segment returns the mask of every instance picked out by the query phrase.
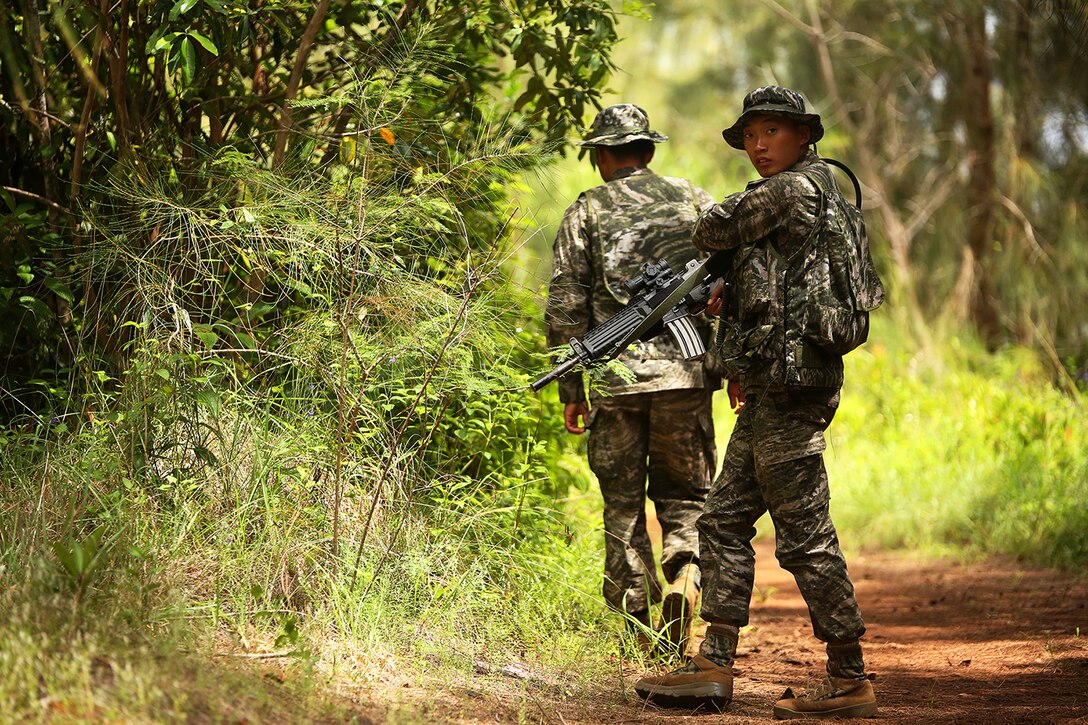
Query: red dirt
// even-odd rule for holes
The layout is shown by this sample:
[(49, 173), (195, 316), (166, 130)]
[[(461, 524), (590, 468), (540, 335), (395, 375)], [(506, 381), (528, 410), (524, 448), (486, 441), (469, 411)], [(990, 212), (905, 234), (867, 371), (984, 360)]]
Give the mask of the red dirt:
[[(1088, 580), (996, 562), (978, 565), (925, 561), (889, 553), (873, 553), (847, 558), (868, 629), (864, 642), (869, 670), (877, 675), (878, 721), (890, 723), (1025, 723), (1088, 722)], [(751, 628), (743, 632), (736, 665), (735, 700), (723, 715), (648, 707), (631, 691), (631, 684), (648, 670), (627, 664), (615, 671), (602, 675), (599, 691), (591, 698), (568, 698), (562, 687), (498, 672), (481, 672), (476, 682), (416, 688), (406, 682), (392, 703), (376, 707), (399, 721), (406, 716), (410, 722), (657, 723), (751, 723), (771, 721), (771, 706), (787, 686), (815, 685), (824, 665), (823, 646), (812, 636), (806, 609), (791, 576), (777, 566), (771, 540), (757, 542), (757, 594), (753, 603)], [(374, 707), (383, 695), (373, 691), (365, 699)]]

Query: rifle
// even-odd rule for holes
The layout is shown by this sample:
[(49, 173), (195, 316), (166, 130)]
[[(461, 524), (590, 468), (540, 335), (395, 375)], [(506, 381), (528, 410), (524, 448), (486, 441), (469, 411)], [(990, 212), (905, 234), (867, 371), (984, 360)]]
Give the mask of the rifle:
[(689, 261), (681, 271), (674, 274), (666, 260), (651, 261), (642, 266), (640, 274), (624, 282), (631, 299), (619, 312), (586, 333), (582, 339), (570, 338), (571, 355), (550, 372), (532, 383), (530, 387), (536, 392), (578, 366), (589, 367), (602, 364), (616, 358), (637, 340), (649, 340), (667, 331), (672, 335), (686, 360), (698, 359), (706, 352), (705, 346), (689, 317), (704, 310), (712, 288), (725, 271), (729, 252), (718, 252), (706, 259)]

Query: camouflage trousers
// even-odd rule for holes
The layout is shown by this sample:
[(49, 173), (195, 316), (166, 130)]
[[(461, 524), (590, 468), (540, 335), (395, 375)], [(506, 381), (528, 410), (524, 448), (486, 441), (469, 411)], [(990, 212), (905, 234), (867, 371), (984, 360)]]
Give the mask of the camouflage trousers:
[(589, 465), (598, 478), (604, 501), (605, 561), (604, 596), (609, 605), (620, 611), (638, 612), (661, 600), (662, 591), (647, 530), (645, 499), (653, 500), (662, 532), (662, 568), (667, 581), (671, 583), (684, 565), (699, 558), (699, 541), (695, 523), (703, 509), (715, 466), (715, 458), (710, 389), (682, 389), (612, 396), (595, 400), (590, 412), (588, 452)]
[(710, 622), (746, 626), (754, 578), (755, 553), (751, 544), (757, 519), (769, 510), (776, 532), (776, 555), (783, 568), (792, 573), (809, 609), (815, 636), (826, 643), (856, 640), (866, 631), (829, 512), (828, 477), (823, 463), (824, 433), (838, 407), (839, 395), (835, 389), (810, 389), (803, 392), (750, 397), (738, 417), (724, 456), (722, 471), (715, 482), (698, 523), (703, 571), (702, 618)]

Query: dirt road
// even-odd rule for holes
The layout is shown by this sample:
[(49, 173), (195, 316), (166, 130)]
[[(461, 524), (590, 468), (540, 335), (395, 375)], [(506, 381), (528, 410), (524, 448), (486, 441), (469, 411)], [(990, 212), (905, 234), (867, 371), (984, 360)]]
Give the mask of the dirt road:
[[(851, 556), (850, 568), (869, 630), (864, 641), (869, 669), (875, 673), (880, 710), (878, 721), (889, 723), (1026, 723), (1088, 722), (1088, 580), (1004, 564), (968, 565), (926, 562), (886, 553)], [(591, 698), (565, 699), (557, 686), (517, 680), (517, 673), (481, 672), (479, 681), (463, 686), (450, 683), (438, 696), (430, 687), (425, 704), (409, 690), (401, 690), (397, 707), (385, 714), (415, 722), (651, 723), (687, 724), (771, 722), (771, 706), (787, 686), (814, 685), (824, 665), (823, 647), (811, 636), (806, 609), (791, 577), (777, 566), (771, 540), (757, 543), (758, 566), (751, 629), (743, 634), (736, 667), (735, 700), (725, 713), (696, 713), (645, 706), (631, 691), (631, 684), (647, 670), (633, 667), (620, 668)]]

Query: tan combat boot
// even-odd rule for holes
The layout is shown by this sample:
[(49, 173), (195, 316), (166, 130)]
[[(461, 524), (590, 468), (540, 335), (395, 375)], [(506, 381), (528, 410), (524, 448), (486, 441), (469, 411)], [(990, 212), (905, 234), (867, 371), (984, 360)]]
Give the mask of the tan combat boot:
[(731, 667), (720, 665), (700, 655), (696, 655), (683, 667), (665, 675), (644, 677), (635, 683), (634, 688), (639, 696), (662, 707), (679, 707), (692, 708), (707, 705), (723, 711), (732, 699), (733, 685), (733, 675)]
[(695, 564), (687, 564), (681, 568), (677, 576), (670, 585), (663, 602), (659, 631), (664, 628), (669, 649), (681, 657), (685, 656), (690, 635), (699, 591), (697, 584), (699, 571)]
[(853, 679), (834, 677), (828, 677), (822, 686), (813, 692), (800, 697), (794, 697), (792, 691), (787, 689), (782, 699), (776, 702), (773, 712), (775, 719), (826, 718), (849, 718), (874, 717), (878, 711), (874, 690), (869, 679)]
[(686, 665), (665, 675), (644, 677), (635, 683), (634, 688), (637, 694), (658, 706), (691, 708), (707, 705), (722, 711), (732, 699), (733, 685), (733, 672), (731, 666), (735, 656), (739, 632), (738, 627), (719, 623), (711, 623), (700, 647), (700, 654), (690, 659)]

